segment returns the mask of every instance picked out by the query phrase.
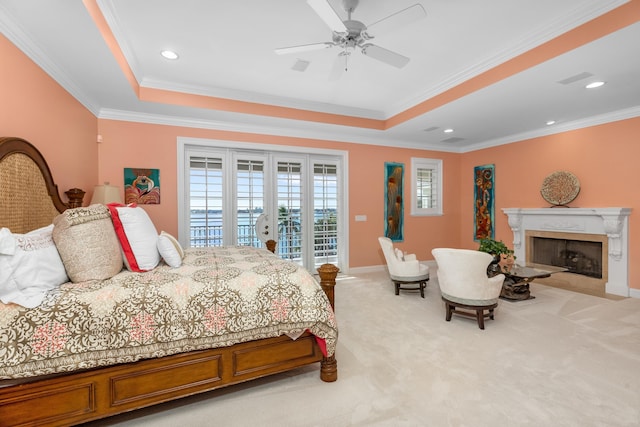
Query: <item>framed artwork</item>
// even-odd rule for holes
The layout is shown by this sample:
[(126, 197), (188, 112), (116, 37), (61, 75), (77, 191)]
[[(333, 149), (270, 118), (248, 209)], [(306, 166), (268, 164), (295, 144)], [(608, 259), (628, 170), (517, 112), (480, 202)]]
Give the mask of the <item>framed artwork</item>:
[(494, 226), (494, 173), (495, 166), (492, 164), (474, 167), (474, 240), (479, 241), (486, 238), (494, 238), (495, 231)]
[(134, 203), (141, 204), (160, 204), (160, 174), (159, 169), (131, 168), (124, 168), (124, 192), (126, 204)]
[(403, 241), (404, 204), (403, 192), (404, 182), (404, 164), (400, 163), (395, 163), (385, 162), (385, 208), (384, 212), (385, 224), (384, 235), (393, 241), (398, 242)]

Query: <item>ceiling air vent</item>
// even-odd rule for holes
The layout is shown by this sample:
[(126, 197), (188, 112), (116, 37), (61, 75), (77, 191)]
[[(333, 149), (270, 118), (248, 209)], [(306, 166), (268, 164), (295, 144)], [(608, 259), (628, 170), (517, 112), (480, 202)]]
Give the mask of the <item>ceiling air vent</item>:
[(567, 85), (587, 78), (593, 76), (593, 74), (588, 72), (582, 72), (582, 73), (566, 78), (557, 82), (558, 83), (565, 85)]
[(465, 140), (465, 138), (457, 137), (452, 137), (445, 139), (440, 142), (449, 143), (453, 143), (460, 142)]
[(309, 61), (302, 60), (298, 59), (294, 64), (292, 67), (292, 70), (303, 72), (306, 70), (310, 63)]
[(437, 126), (434, 126), (424, 129), (425, 132), (429, 132), (439, 129), (439, 127)]

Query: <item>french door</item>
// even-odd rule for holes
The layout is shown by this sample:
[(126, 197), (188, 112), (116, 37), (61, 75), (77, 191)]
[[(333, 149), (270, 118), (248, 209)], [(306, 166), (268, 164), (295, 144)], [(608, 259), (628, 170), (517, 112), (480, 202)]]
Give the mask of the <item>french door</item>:
[(184, 145), (183, 193), (180, 198), (185, 203), (179, 208), (183, 213), (181, 221), (180, 240), (189, 246), (247, 245), (261, 247), (267, 239), (277, 240), (277, 254), (283, 258), (296, 262), (311, 270), (326, 262), (344, 264), (346, 246), (342, 237), (345, 212), (343, 204), (341, 167), (343, 160), (340, 156), (325, 155), (320, 153), (301, 153)]

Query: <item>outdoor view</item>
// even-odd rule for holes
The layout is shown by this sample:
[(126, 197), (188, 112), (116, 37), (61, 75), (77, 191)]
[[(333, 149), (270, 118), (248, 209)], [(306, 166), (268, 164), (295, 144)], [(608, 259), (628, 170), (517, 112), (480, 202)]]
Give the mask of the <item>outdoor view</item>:
[[(237, 162), (235, 191), (232, 198), (235, 206), (235, 215), (226, 217), (222, 206), (229, 206), (229, 195), (224, 194), (222, 159), (212, 158), (192, 157), (190, 172), (190, 246), (196, 247), (225, 245), (225, 217), (229, 223), (236, 221), (236, 241), (231, 244), (261, 247), (262, 243), (258, 237), (255, 227), (256, 220), (264, 211), (265, 190), (264, 161), (249, 160)], [(313, 197), (304, 197), (304, 187), (301, 176), (301, 167), (299, 163), (279, 162), (277, 166), (277, 238), (277, 254), (282, 257), (302, 264), (305, 219), (303, 204), (306, 199), (313, 203), (313, 253), (314, 263), (317, 267), (325, 262), (337, 262), (337, 215), (338, 211), (337, 174), (336, 165), (314, 164), (313, 185)]]

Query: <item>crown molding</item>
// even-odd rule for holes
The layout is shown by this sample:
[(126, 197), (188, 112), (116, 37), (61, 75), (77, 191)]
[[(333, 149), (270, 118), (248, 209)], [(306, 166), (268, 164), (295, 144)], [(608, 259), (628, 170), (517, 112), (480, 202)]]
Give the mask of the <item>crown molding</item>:
[(640, 116), (640, 106), (639, 106), (543, 128), (533, 131), (516, 134), (501, 138), (481, 142), (462, 147), (449, 147), (439, 143), (426, 145), (421, 142), (405, 140), (399, 140), (395, 137), (367, 135), (342, 131), (332, 131), (313, 129), (295, 129), (282, 126), (268, 126), (180, 117), (106, 109), (101, 110), (98, 118), (103, 119), (172, 126), (225, 131), (322, 140), (335, 142), (371, 145), (456, 153), (467, 153), (497, 146), (504, 145), (589, 127), (634, 118)]
[(527, 140), (561, 133), (586, 128), (633, 118), (640, 116), (640, 106), (636, 106), (627, 109), (619, 110), (564, 123), (561, 123), (536, 130), (512, 135), (503, 138), (495, 139), (467, 146), (461, 152), (465, 153), (483, 149)]
[(29, 37), (24, 29), (17, 24), (17, 20), (13, 18), (9, 10), (0, 3), (0, 31), (19, 49), (38, 66), (92, 113), (97, 116), (100, 108), (82, 91), (78, 87), (69, 76), (58, 67), (43, 50), (39, 48), (32, 38)]
[(215, 87), (207, 87), (192, 85), (187, 85), (145, 78), (140, 82), (140, 86), (143, 87), (204, 96), (222, 98), (251, 103), (258, 103), (272, 106), (276, 106), (301, 110), (317, 112), (378, 120), (383, 120), (387, 119), (382, 111), (331, 104), (307, 101), (285, 97), (257, 93), (253, 92)]

